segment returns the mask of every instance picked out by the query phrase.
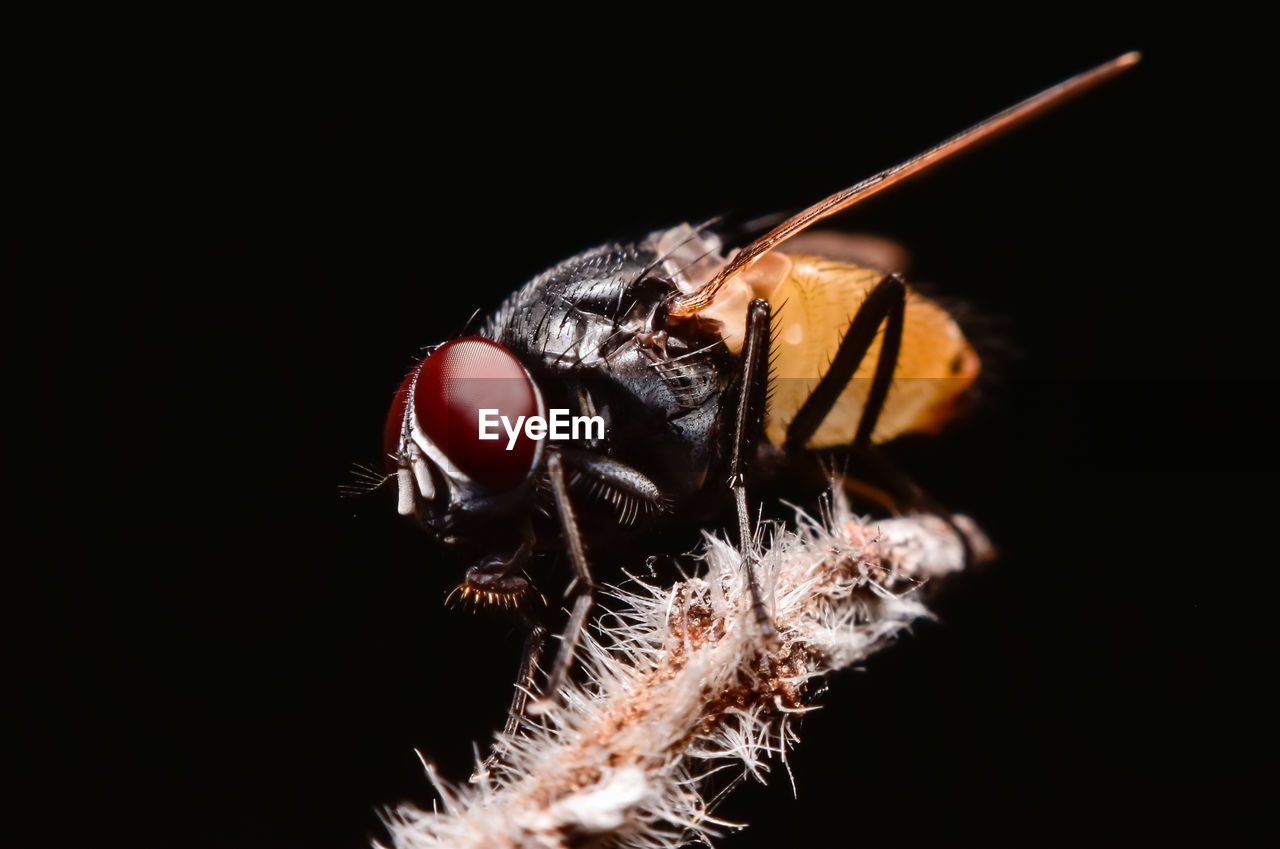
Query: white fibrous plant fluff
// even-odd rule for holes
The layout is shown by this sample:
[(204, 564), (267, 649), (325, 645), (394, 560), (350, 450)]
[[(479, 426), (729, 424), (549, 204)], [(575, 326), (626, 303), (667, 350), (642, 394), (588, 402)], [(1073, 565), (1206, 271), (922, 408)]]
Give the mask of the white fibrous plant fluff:
[[(779, 638), (771, 642), (761, 638), (737, 550), (723, 539), (708, 536), (701, 552), (702, 574), (672, 586), (657, 586), (635, 579), (608, 590), (622, 608), (600, 616), (577, 653), (587, 683), (568, 686), (549, 713), (526, 720), (516, 736), (499, 741), (506, 750), (502, 765), (464, 785), (447, 785), (426, 765), (441, 800), (433, 812), (405, 806), (387, 814), (387, 826), (397, 849), (428, 847), (677, 847), (696, 837), (708, 841), (732, 825), (709, 813), (703, 779), (729, 767), (764, 781), (769, 758), (784, 758), (794, 741), (793, 718), (809, 709), (806, 698), (816, 678), (867, 658), (928, 611), (917, 596), (924, 582), (964, 568), (964, 545), (950, 525), (937, 517), (919, 516), (869, 522), (855, 518), (837, 494), (821, 522), (799, 512), (794, 529), (765, 525), (759, 569)], [(987, 544), (972, 525), (956, 517), (979, 555)]]

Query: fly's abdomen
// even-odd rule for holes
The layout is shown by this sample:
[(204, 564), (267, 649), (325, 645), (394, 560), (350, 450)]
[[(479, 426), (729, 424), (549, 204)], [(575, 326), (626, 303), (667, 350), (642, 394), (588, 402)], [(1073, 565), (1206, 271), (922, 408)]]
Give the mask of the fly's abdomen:
[[(869, 293), (884, 276), (881, 271), (812, 256), (786, 255), (790, 267), (767, 298), (774, 310), (772, 392), (766, 423), (768, 440), (780, 445), (784, 442), (786, 428), (828, 368), (852, 320)], [(902, 343), (892, 385), (872, 438), (880, 443), (909, 432), (933, 432), (954, 415), (959, 398), (977, 378), (979, 360), (952, 317), (936, 303), (910, 290), (905, 311)], [(813, 449), (847, 444), (852, 440), (871, 385), (882, 339), (878, 334), (857, 372), (808, 444)]]
[[(882, 271), (844, 261), (772, 251), (721, 288), (712, 304), (697, 313), (699, 318), (714, 322), (727, 348), (737, 354), (742, 346), (747, 306), (752, 298), (764, 297), (773, 310), (773, 329), (771, 398), (766, 419), (766, 436), (778, 446), (785, 442), (786, 429), (831, 364), (854, 316), (884, 275)], [(910, 432), (935, 432), (958, 412), (959, 401), (978, 376), (980, 361), (953, 318), (938, 304), (909, 289), (905, 310), (903, 336), (893, 382), (871, 439), (880, 443)], [(881, 345), (878, 334), (853, 379), (844, 388), (832, 410), (806, 445), (813, 449), (851, 443), (868, 396)]]

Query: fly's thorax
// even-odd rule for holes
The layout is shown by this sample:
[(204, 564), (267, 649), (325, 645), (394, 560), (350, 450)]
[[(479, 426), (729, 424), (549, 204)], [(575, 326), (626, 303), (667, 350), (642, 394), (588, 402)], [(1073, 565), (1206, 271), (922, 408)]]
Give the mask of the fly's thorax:
[[(723, 345), (719, 335), (691, 322), (671, 327), (664, 321), (666, 303), (688, 282), (683, 273), (698, 275), (722, 265), (717, 238), (708, 230), (682, 226), (650, 235), (634, 244), (606, 245), (573, 256), (525, 284), (489, 319), (484, 332), (513, 353), (528, 370), (549, 408), (566, 407), (575, 415), (599, 415), (606, 421), (604, 441), (570, 447), (611, 457), (651, 478), (673, 504), (701, 491), (710, 479), (720, 480), (721, 455), (727, 442), (724, 393), (736, 376), (736, 357)], [(570, 495), (580, 500), (581, 510), (589, 513), (602, 490), (570, 481)]]

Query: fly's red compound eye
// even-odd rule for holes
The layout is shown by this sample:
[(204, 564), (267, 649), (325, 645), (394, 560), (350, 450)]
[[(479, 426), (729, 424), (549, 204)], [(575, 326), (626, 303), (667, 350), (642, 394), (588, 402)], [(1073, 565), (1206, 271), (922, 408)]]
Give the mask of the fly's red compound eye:
[[(468, 337), (447, 342), (431, 353), (419, 366), (412, 401), (419, 426), (453, 464), (478, 483), (497, 489), (514, 487), (526, 478), (534, 462), (537, 443), (524, 434), (522, 418), (541, 414), (539, 400), (534, 386), (522, 366), (508, 350), (493, 341), (478, 337)], [(487, 416), (493, 424), (487, 431), (498, 438), (480, 439), (480, 413), (482, 409), (498, 411)], [(505, 417), (514, 429), (519, 420), (521, 429), (513, 444), (499, 417)]]
[(410, 391), (420, 365), (408, 373), (395, 393), (384, 431), (384, 457), (389, 472), (394, 473), (398, 466), (396, 459), (399, 453), (405, 425), (405, 419)]

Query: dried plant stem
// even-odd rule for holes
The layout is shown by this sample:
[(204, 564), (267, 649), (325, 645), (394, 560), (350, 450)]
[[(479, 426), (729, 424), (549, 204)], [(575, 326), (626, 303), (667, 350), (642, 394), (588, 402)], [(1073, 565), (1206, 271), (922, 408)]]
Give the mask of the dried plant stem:
[[(779, 641), (769, 645), (759, 639), (746, 582), (733, 546), (709, 536), (702, 552), (705, 574), (665, 588), (634, 580), (608, 591), (622, 602), (622, 609), (594, 623), (580, 650), (588, 683), (568, 688), (557, 706), (503, 742), (510, 749), (503, 766), (468, 786), (450, 786), (426, 766), (442, 800), (440, 809), (429, 813), (405, 806), (387, 815), (394, 847), (675, 847), (694, 836), (711, 839), (729, 825), (711, 815), (701, 787), (710, 773), (735, 768), (764, 781), (770, 755), (783, 759), (795, 736), (789, 718), (807, 710), (811, 680), (867, 658), (927, 611), (916, 592), (925, 580), (963, 569), (964, 547), (951, 526), (936, 517), (920, 516), (872, 522), (855, 519), (838, 496), (822, 522), (800, 513), (794, 531), (772, 526), (759, 563)], [(972, 546), (987, 548), (980, 532), (965, 525)]]

